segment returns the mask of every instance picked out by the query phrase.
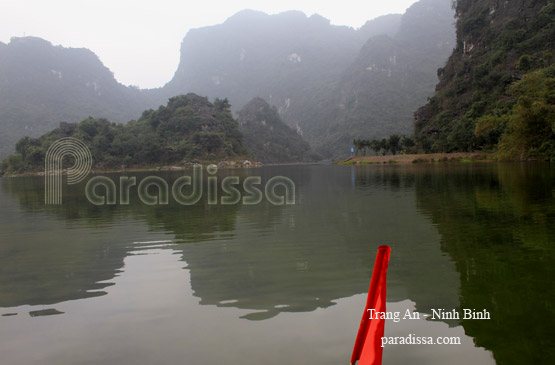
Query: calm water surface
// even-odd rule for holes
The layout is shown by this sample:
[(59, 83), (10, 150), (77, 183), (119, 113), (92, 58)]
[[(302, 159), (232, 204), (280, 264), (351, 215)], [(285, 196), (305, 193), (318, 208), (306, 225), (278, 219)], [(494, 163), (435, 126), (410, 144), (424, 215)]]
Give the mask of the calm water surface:
[[(124, 364), (348, 364), (363, 308), (378, 245), (387, 244), (392, 247), (387, 290), (388, 310), (430, 313), (433, 308), (488, 310), (491, 320), (404, 320), (386, 323), (386, 336), (460, 336), (461, 345), (386, 345), (383, 364), (547, 364), (554, 359), (555, 168), (547, 164), (438, 164), (401, 166), (279, 166), (220, 172), (219, 181), (226, 175), (261, 175), (264, 181), (275, 175), (289, 176), (296, 184), (295, 206), (252, 205), (210, 206), (205, 199), (193, 206), (180, 206), (171, 200), (168, 206), (147, 206), (132, 194), (129, 206), (95, 206), (86, 201), (83, 185), (65, 187), (62, 206), (45, 206), (43, 178), (0, 179), (0, 353), (4, 364)], [(171, 183), (183, 173), (157, 174)], [(148, 175), (136, 173), (137, 181)], [(106, 175), (117, 181), (119, 174)]]

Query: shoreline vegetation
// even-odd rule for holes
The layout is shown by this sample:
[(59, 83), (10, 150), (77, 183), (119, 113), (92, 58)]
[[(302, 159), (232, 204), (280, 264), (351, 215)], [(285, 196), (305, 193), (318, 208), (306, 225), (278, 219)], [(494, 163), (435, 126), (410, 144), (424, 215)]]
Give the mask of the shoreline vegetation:
[(455, 152), (453, 153), (412, 154), (385, 155), (365, 156), (356, 156), (340, 161), (333, 162), (338, 165), (358, 165), (381, 164), (401, 164), (424, 163), (437, 163), (441, 162), (456, 163), (481, 162), (492, 162), (497, 161), (491, 153), (477, 152)]
[[(410, 154), (385, 155), (355, 156), (342, 160), (330, 161), (334, 165), (367, 165), (398, 164), (402, 165), (409, 164), (456, 163), (484, 163), (501, 162), (494, 153), (478, 152), (454, 152), (450, 153)], [(100, 167), (98, 166), (91, 168), (91, 174), (104, 173), (160, 172), (165, 172), (186, 171), (192, 169), (195, 165), (208, 166), (214, 164), (220, 169), (240, 169), (259, 168), (265, 166), (269, 166), (299, 164), (314, 164), (314, 162), (274, 163), (266, 164), (245, 159), (235, 161), (227, 160), (218, 162), (212, 161), (188, 162), (181, 164), (167, 165), (123, 166), (119, 168)], [(37, 176), (45, 176), (44, 170), (34, 170), (20, 173), (9, 174), (7, 173), (0, 177), (11, 178)], [(549, 162), (548, 160), (531, 159), (523, 160), (510, 159), (512, 160), (502, 160), (508, 162), (536, 162), (540, 161)], [(63, 169), (63, 174), (67, 174), (67, 169)]]
[[(260, 162), (255, 162), (248, 159), (242, 159), (240, 160), (228, 160), (217, 162), (212, 161), (190, 162), (186, 162), (181, 165), (177, 164), (171, 165), (155, 165), (133, 166), (121, 166), (120, 168), (102, 167), (92, 167), (90, 173), (94, 175), (100, 173), (121, 173), (144, 172), (171, 172), (192, 170), (194, 166), (200, 165), (203, 166), (216, 165), (220, 169), (237, 169), (258, 168), (266, 165)], [(26, 171), (25, 172), (9, 174), (7, 173), (0, 177), (13, 178), (19, 177), (44, 176), (46, 172), (43, 170)], [(61, 174), (66, 175), (67, 173), (67, 169), (63, 169)]]

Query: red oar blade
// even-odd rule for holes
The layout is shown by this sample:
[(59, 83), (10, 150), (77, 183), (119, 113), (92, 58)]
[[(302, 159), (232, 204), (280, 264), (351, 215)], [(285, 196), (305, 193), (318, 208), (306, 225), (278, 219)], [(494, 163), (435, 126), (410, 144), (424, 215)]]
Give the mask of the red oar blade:
[(387, 270), (390, 256), (391, 248), (386, 245), (379, 246), (371, 280), (366, 306), (361, 321), (351, 359), (351, 364), (355, 364), (356, 361), (360, 360), (358, 365), (381, 365), (383, 348), (381, 346), (381, 339), (384, 335), (385, 319), (368, 318), (370, 314), (369, 310), (374, 308), (374, 312), (386, 312), (386, 282)]

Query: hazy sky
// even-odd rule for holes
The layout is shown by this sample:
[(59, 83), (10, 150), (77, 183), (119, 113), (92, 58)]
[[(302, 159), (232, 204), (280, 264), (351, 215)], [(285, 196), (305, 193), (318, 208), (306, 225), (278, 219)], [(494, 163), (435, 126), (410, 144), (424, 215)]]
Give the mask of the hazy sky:
[(2, 0), (0, 8), (0, 42), (8, 43), (12, 36), (36, 36), (66, 47), (83, 47), (91, 49), (114, 74), (117, 80), (124, 84), (148, 88), (162, 86), (171, 79), (178, 65), (180, 44), (189, 29), (222, 23), (226, 19), (242, 9), (254, 9), (274, 14), (289, 10), (301, 10), (309, 16), (317, 13), (331, 20), (331, 24), (360, 27), (368, 20), (388, 13), (403, 13), (415, 0), (371, 0), (361, 1), (275, 0), (270, 2), (251, 0), (210, 1), (142, 0)]

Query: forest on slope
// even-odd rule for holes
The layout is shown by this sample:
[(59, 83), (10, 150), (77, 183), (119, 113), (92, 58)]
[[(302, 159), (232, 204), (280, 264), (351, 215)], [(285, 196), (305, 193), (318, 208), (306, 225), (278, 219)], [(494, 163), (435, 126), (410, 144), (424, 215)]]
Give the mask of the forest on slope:
[(454, 4), (457, 16), (457, 46), (444, 68), (438, 70), (440, 81), (433, 96), (428, 103), (416, 112), (415, 136), (419, 149), (424, 152), (443, 152), (483, 150), (496, 152), (500, 159), (555, 159), (555, 67), (554, 63), (555, 39), (555, 2), (551, 0), (538, 1), (534, 0), (499, 1), (494, 0), (456, 0)]
[(234, 162), (252, 158), (257, 162), (269, 163), (286, 162), (308, 162), (318, 160), (319, 156), (312, 153), (309, 145), (293, 130), (280, 120), (276, 110), (261, 99), (254, 99), (242, 109), (237, 120), (233, 119), (228, 100), (216, 98), (212, 103), (206, 98), (192, 93), (171, 98), (166, 106), (161, 106), (156, 110), (151, 109), (144, 111), (139, 119), (123, 124), (114, 123), (104, 118), (87, 118), (78, 123), (61, 122), (59, 127), (36, 138), (25, 136), (16, 143), (16, 152), (0, 162), (0, 174), (15, 174), (32, 171), (42, 171), (48, 149), (57, 139), (72, 137), (83, 141), (91, 152), (95, 169), (115, 169), (174, 165), (182, 167), (201, 162), (221, 162), (226, 165)]
[(162, 106), (155, 110), (146, 110), (137, 121), (131, 121), (124, 125), (111, 122), (102, 118), (97, 119), (90, 117), (78, 123), (63, 123), (57, 128), (37, 138), (25, 137), (19, 140), (16, 146), (16, 153), (10, 155), (0, 163), (0, 174), (9, 174), (42, 170), (44, 166), (46, 153), (50, 145), (58, 139), (68, 137), (76, 138), (84, 142), (90, 150), (96, 168), (118, 169), (122, 167), (134, 167), (176, 164), (183, 166), (183, 162), (237, 158), (246, 156), (248, 152), (243, 143), (238, 124), (232, 117), (227, 100), (216, 99), (212, 104), (207, 98), (192, 94), (171, 98), (166, 106)]
[(282, 121), (276, 108), (270, 105), (261, 98), (254, 98), (239, 111), (237, 120), (239, 124), (239, 130), (243, 136), (245, 145), (255, 160), (267, 163), (298, 162), (309, 162), (318, 160), (321, 158), (312, 152), (308, 143), (294, 130), (289, 127)]

